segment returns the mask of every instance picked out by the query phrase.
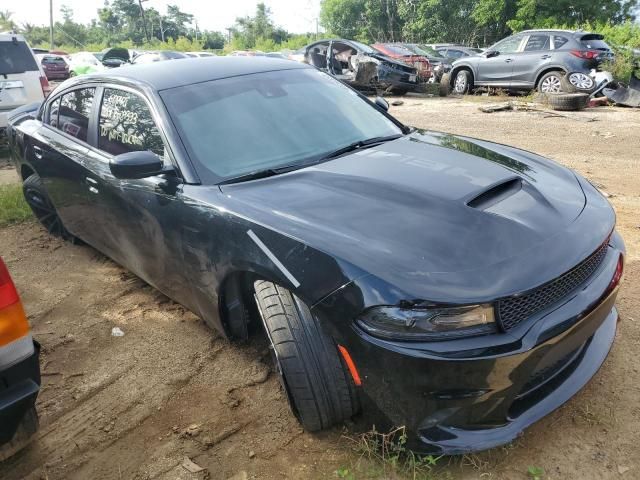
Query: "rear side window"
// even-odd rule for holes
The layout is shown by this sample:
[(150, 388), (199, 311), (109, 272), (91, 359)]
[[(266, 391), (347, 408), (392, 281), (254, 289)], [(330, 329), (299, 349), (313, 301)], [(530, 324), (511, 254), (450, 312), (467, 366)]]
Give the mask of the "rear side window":
[(45, 123), (50, 125), (55, 128), (58, 128), (58, 118), (60, 102), (60, 98), (58, 98), (52, 102), (49, 107), (49, 111), (47, 119)]
[(62, 131), (85, 142), (87, 141), (87, 136), (89, 120), (95, 92), (95, 88), (85, 88), (70, 92), (62, 96), (60, 102), (57, 128)]
[(161, 157), (164, 157), (164, 146), (161, 136), (146, 102), (138, 95), (130, 92), (113, 89), (105, 89), (99, 117), (98, 140), (98, 148), (112, 155), (117, 155), (128, 152), (149, 150)]
[(448, 57), (453, 58), (460, 58), (465, 55), (464, 54), (462, 51), (458, 50), (454, 50), (448, 49), (450, 50), (447, 50), (445, 55)]
[(26, 43), (22, 41), (15, 42), (11, 41), (0, 41), (0, 75), (14, 74), (23, 73), (29, 71), (39, 71), (38, 66), (32, 52)]
[(554, 35), (553, 38), (554, 45), (554, 49), (559, 49), (563, 47), (568, 41), (566, 37), (558, 35)]
[(524, 50), (527, 51), (536, 51), (549, 50), (550, 39), (548, 35), (531, 35), (528, 40)]

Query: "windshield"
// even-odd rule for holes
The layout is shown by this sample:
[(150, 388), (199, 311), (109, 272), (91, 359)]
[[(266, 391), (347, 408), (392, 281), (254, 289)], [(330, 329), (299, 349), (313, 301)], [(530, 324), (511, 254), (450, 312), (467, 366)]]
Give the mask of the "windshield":
[(320, 157), (352, 143), (372, 138), (403, 134), (401, 129), (387, 117), (360, 97), (357, 93), (331, 77), (314, 69), (306, 68), (245, 75), (180, 87), (160, 92), (161, 96), (184, 144), (204, 183), (215, 183), (256, 171), (304, 163), (315, 157)]
[(407, 48), (403, 46), (387, 44), (382, 44), (382, 47), (396, 55), (407, 56), (415, 55), (412, 51)]
[(30, 49), (26, 43), (22, 41), (0, 41), (0, 75), (14, 74), (23, 73), (27, 71), (39, 71), (38, 66)]
[(371, 47), (365, 44), (352, 40), (350, 40), (351, 43), (359, 49), (366, 53), (379, 53), (379, 52)]
[(415, 45), (417, 46), (412, 46), (413, 51), (418, 54), (427, 56), (435, 58), (444, 58), (442, 59), (446, 58), (439, 53), (439, 52), (432, 48), (428, 46), (424, 45), (419, 46)]

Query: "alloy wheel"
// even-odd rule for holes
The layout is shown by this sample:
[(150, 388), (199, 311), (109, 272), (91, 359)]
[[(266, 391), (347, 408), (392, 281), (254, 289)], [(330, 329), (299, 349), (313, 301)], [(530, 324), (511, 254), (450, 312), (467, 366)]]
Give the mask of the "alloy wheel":
[(63, 224), (50, 200), (34, 189), (27, 189), (25, 192), (25, 198), (37, 219), (45, 228), (49, 234), (56, 236), (64, 237), (66, 233), (66, 229), (64, 228)]
[(583, 73), (576, 72), (570, 74), (568, 79), (571, 84), (577, 88), (583, 90), (588, 90), (594, 87), (594, 80), (589, 76)]
[(542, 92), (547, 93), (561, 93), (561, 82), (560, 78), (554, 75), (555, 76), (550, 76), (544, 79), (542, 83), (541, 88)]
[(462, 94), (466, 92), (467, 86), (467, 77), (464, 71), (460, 71), (457, 75), (455, 80), (454, 89), (456, 93)]

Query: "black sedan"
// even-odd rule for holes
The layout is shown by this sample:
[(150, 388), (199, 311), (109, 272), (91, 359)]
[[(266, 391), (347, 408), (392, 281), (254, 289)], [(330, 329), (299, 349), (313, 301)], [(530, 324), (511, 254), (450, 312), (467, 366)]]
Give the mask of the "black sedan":
[(11, 153), (33, 211), (48, 230), (69, 239), (80, 238), (194, 312), (229, 339), (243, 339), (264, 328), (271, 343), (276, 366), (293, 411), (307, 430), (321, 430), (361, 413), (361, 420), (380, 429), (406, 425), (412, 449), (456, 454), (491, 447), (513, 440), (523, 429), (566, 402), (597, 372), (613, 343), (618, 317), (614, 304), (623, 267), (624, 248), (610, 203), (587, 181), (570, 170), (535, 154), (486, 141), (407, 128), (387, 113), (384, 99), (373, 103), (329, 75), (303, 64), (268, 58), (221, 57), (182, 60), (177, 71), (172, 61), (124, 68), (65, 81), (39, 108), (11, 116), (9, 131)]

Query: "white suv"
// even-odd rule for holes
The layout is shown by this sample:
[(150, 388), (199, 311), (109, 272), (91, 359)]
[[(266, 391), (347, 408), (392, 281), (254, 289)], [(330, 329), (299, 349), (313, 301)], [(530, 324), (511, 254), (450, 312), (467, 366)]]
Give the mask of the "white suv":
[(43, 101), (50, 91), (50, 87), (45, 75), (38, 63), (32, 51), (22, 35), (10, 33), (0, 33), (0, 135), (4, 131), (7, 125), (7, 115), (11, 110), (34, 102)]

